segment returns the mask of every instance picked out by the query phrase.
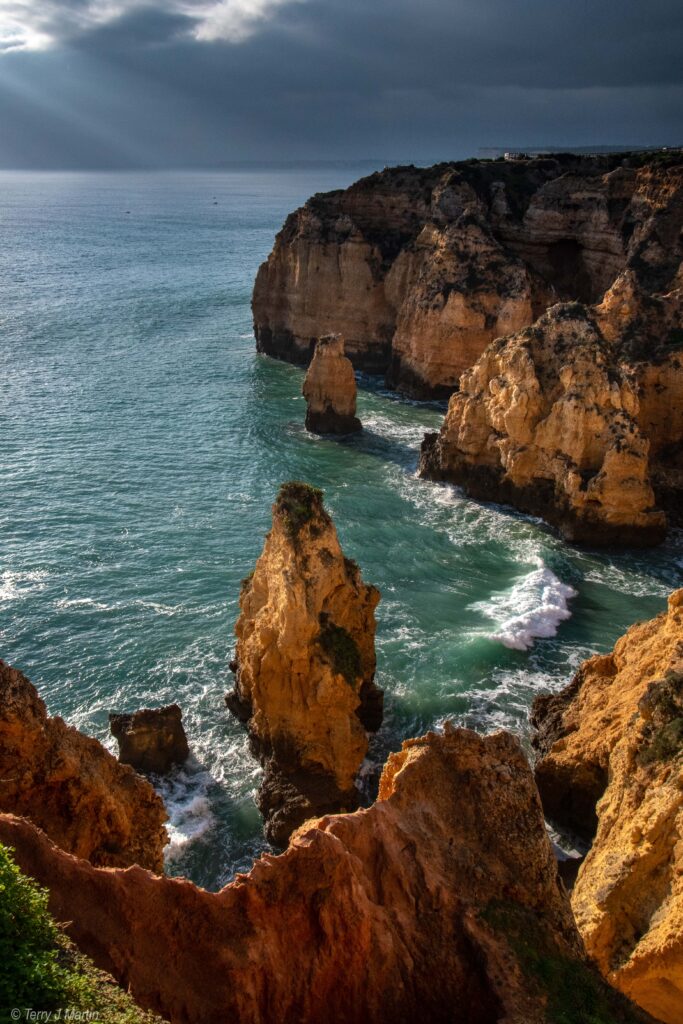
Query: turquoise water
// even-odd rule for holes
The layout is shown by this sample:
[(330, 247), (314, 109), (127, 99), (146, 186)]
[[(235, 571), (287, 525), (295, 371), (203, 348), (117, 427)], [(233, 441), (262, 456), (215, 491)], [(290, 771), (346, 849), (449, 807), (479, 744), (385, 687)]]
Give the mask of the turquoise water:
[(406, 736), (421, 732), (448, 717), (482, 730), (505, 726), (527, 736), (527, 708), (536, 691), (561, 686), (586, 654), (607, 649), (631, 622), (662, 610), (668, 590), (683, 584), (683, 539), (680, 534), (655, 552), (591, 553), (569, 550), (537, 522), (465, 499), (452, 489), (415, 478), (420, 436), (440, 423), (440, 409), (398, 400), (372, 381), (363, 381), (358, 410), (366, 429), (357, 439), (342, 441), (312, 438), (303, 430), (302, 371), (255, 356), (248, 299), (255, 273), (286, 213), (313, 192), (347, 184), (356, 175), (346, 169), (334, 172), (192, 175), (0, 175), (0, 352), (4, 397), (0, 410), (0, 655), (28, 673), (53, 712), (108, 743), (107, 712), (177, 701), (183, 709), (195, 761), (162, 786), (172, 817), (169, 869), (216, 888), (264, 847), (253, 794), (260, 778), (241, 729), (224, 708), (240, 579), (252, 569), (269, 522), (269, 508), (279, 483), (293, 477), (322, 486), (346, 551), (383, 594), (378, 611), (378, 679), (387, 692), (385, 724), (370, 752), (377, 763)]

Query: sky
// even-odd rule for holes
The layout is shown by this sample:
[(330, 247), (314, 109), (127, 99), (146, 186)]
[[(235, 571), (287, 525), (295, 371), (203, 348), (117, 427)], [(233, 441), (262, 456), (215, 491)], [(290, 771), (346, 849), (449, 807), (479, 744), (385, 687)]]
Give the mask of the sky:
[(0, 0), (0, 168), (213, 168), (241, 161), (272, 163), (329, 160), (426, 163), (472, 156), (482, 147), (640, 146), (683, 143), (683, 4), (676, 0), (209, 0)]

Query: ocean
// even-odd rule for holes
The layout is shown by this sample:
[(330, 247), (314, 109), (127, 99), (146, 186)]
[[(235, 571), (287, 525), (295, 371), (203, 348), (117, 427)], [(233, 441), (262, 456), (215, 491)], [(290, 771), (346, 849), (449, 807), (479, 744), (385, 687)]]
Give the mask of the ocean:
[(370, 778), (390, 750), (448, 718), (481, 731), (510, 728), (528, 742), (528, 708), (536, 693), (561, 687), (584, 657), (607, 650), (629, 625), (663, 610), (668, 592), (683, 583), (683, 534), (675, 532), (663, 547), (645, 552), (595, 552), (570, 549), (538, 521), (467, 499), (454, 488), (416, 479), (416, 464), (422, 434), (439, 426), (442, 407), (402, 400), (373, 379), (360, 379), (359, 411), (365, 430), (353, 439), (320, 439), (305, 433), (301, 369), (257, 356), (251, 328), (250, 297), (254, 276), (286, 214), (315, 192), (345, 186), (359, 175), (347, 166), (336, 170), (189, 174), (0, 174), (0, 364), (6, 392), (0, 410), (0, 656), (31, 677), (51, 711), (116, 750), (108, 731), (108, 712), (179, 702), (193, 754), (189, 764), (158, 784), (171, 814), (168, 870), (216, 890), (266, 848), (254, 796), (261, 770), (248, 752), (244, 731), (224, 708), (240, 582), (258, 558), (279, 483), (297, 478), (322, 487), (345, 549), (383, 596), (377, 612), (378, 682), (386, 691), (386, 718), (362, 774)]

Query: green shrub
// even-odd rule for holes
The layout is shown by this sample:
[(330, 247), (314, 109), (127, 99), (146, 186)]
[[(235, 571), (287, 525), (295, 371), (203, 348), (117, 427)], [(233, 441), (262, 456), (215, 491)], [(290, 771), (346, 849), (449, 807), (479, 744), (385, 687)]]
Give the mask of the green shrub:
[(27, 1007), (46, 1009), (55, 1008), (69, 998), (73, 980), (69, 972), (59, 961), (60, 933), (48, 910), (48, 893), (22, 874), (7, 848), (0, 844), (0, 1008)]
[(316, 516), (324, 514), (323, 505), (323, 491), (305, 483), (297, 481), (291, 481), (281, 486), (275, 503), (275, 513), (282, 521), (288, 534), (292, 539), (296, 539), (302, 527)]
[[(20, 871), (8, 848), (0, 844), (0, 1024), (27, 1020), (26, 1011), (54, 1012), (54, 1019), (70, 1019), (65, 1015), (69, 1011), (91, 1014), (88, 1019), (105, 1024), (162, 1024), (160, 1019), (137, 1006), (130, 996), (115, 984), (110, 976), (95, 967), (60, 930), (49, 913), (47, 892)], [(11, 1015), (11, 1010), (20, 1012), (18, 1019)]]

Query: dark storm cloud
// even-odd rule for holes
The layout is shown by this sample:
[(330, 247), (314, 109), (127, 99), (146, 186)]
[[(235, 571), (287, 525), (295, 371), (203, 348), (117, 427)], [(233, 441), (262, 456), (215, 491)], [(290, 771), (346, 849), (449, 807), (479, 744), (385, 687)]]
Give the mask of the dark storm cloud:
[(214, 6), (184, 2), (156, 5), (123, 0), (118, 18), (94, 24), (82, 21), (83, 4), (64, 5), (64, 24), (53, 17), (50, 30), (55, 36), (52, 47), (40, 52), (16, 51), (0, 57), (0, 161), (6, 166), (24, 164), (43, 166), (213, 165), (229, 160), (361, 157), (432, 159), (467, 155), (486, 145), (654, 144), (680, 141), (683, 64), (678, 57), (683, 30), (683, 6), (673, 0), (594, 2), (559, 0), (421, 0), (316, 0), (278, 4), (270, 0), (237, 0)]

